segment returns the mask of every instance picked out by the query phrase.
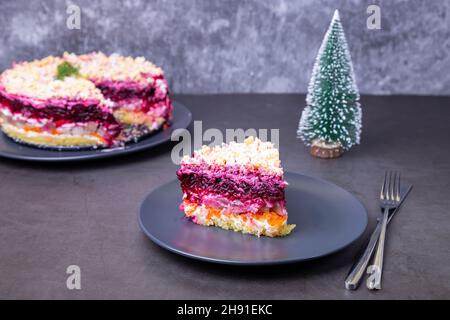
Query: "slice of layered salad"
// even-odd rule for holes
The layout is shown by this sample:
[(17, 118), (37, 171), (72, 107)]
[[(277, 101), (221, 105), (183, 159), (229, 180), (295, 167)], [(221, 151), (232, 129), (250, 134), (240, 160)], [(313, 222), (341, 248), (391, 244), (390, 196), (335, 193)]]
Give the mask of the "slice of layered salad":
[(3, 132), (14, 140), (41, 147), (71, 148), (88, 147), (108, 147), (121, 145), (131, 140), (136, 140), (169, 124), (172, 116), (172, 107), (162, 70), (143, 58), (134, 58), (115, 55), (107, 56), (102, 53), (93, 53), (80, 56), (66, 53), (61, 57), (49, 57), (36, 61), (18, 63), (0, 75), (0, 125)]
[(249, 137), (242, 143), (233, 142), (213, 147), (204, 146), (191, 157), (184, 157), (177, 173), (183, 193), (183, 199), (180, 207), (187, 217), (197, 224), (222, 228), (260, 236), (274, 237), (287, 235), (294, 229), (295, 225), (287, 224), (288, 216), (285, 205), (285, 188), (287, 184), (283, 177), (283, 170), (280, 163), (278, 150), (269, 142), (263, 142), (257, 138)]

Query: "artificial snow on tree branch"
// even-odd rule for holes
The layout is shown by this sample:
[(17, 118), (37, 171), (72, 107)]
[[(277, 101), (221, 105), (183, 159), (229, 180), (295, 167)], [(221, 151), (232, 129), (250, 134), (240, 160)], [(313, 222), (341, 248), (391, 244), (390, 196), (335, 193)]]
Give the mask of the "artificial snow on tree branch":
[[(307, 104), (302, 113), (297, 134), (307, 145), (325, 146), (330, 145), (336, 148), (336, 144), (346, 150), (360, 142), (361, 120), (362, 115), (359, 100), (359, 94), (354, 75), (351, 58), (343, 28), (341, 24), (338, 10), (336, 10), (320, 48), (314, 65), (306, 99)], [(332, 153), (330, 158), (337, 153)]]

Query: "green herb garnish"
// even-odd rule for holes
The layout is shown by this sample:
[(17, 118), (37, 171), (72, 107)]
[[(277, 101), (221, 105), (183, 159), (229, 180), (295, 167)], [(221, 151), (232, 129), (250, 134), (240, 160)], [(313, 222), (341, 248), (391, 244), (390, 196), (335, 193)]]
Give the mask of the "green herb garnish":
[(59, 80), (63, 80), (65, 77), (74, 76), (79, 76), (79, 70), (70, 63), (66, 61), (62, 63), (57, 66), (57, 74), (56, 78)]

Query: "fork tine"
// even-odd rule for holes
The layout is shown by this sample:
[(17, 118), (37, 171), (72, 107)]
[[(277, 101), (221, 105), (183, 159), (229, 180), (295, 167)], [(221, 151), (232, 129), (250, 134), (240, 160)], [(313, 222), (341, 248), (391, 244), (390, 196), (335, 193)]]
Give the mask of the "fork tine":
[(388, 171), (387, 178), (385, 194), (385, 200), (390, 200), (390, 192), (391, 182), (391, 178), (392, 172), (390, 171)]
[(401, 189), (400, 180), (400, 172), (398, 172), (397, 184), (396, 193), (396, 199), (395, 199), (398, 203), (400, 200), (400, 187)]
[(387, 175), (387, 171), (385, 171), (384, 179), (382, 185), (380, 193), (380, 199), (383, 200), (385, 199), (385, 194)]
[(391, 173), (391, 180), (390, 184), (391, 182), (390, 189), (390, 199), (388, 199), (392, 201), (395, 200), (394, 195), (394, 194), (396, 178), (396, 173), (397, 172), (393, 171)]
[(394, 175), (393, 171), (390, 171), (389, 178), (389, 184), (388, 195), (388, 199), (389, 201), (392, 200), (392, 196), (391, 196), (393, 192), (393, 173)]

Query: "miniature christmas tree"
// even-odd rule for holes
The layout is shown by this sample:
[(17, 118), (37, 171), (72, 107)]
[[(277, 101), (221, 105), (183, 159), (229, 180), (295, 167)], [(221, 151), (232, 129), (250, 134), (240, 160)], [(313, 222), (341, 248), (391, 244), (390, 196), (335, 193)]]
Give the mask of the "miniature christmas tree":
[(311, 146), (311, 153), (315, 156), (322, 158), (334, 158), (339, 156), (354, 145), (359, 143), (361, 130), (361, 110), (359, 102), (359, 95), (355, 80), (351, 58), (337, 9), (336, 10), (318, 53), (309, 85), (306, 101), (307, 105), (302, 113), (299, 125), (298, 135), (306, 144)]

